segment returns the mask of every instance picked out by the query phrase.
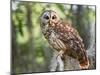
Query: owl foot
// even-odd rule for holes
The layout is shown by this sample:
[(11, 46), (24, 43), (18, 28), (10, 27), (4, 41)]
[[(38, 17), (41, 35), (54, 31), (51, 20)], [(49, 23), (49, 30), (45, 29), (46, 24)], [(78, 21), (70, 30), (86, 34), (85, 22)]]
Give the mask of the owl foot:
[(61, 50), (58, 54), (56, 58), (57, 60), (58, 56), (62, 57), (64, 52), (64, 51)]

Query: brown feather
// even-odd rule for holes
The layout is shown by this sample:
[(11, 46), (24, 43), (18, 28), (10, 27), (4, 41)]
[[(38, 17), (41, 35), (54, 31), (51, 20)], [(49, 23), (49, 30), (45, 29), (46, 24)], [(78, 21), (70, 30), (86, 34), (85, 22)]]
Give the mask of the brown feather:
[[(87, 57), (86, 51), (84, 47), (84, 45), (81, 38), (75, 29), (68, 25), (67, 25), (66, 24), (62, 23), (61, 22), (58, 24), (57, 25), (55, 24), (55, 26), (53, 30), (56, 33), (54, 34), (56, 36), (57, 35), (58, 37), (56, 37), (56, 42), (59, 47), (59, 50), (62, 50), (65, 51), (65, 52), (67, 55), (71, 56), (71, 57), (76, 58), (79, 61), (80, 67), (83, 69), (84, 69), (84, 67), (87, 68), (89, 64), (89, 62)], [(60, 40), (62, 44), (60, 44), (60, 42), (58, 42)], [(65, 46), (62, 46), (62, 44), (65, 45)], [(64, 48), (66, 46), (66, 48)], [(60, 25), (59, 24), (60, 24)], [(63, 25), (63, 26), (62, 26)], [(64, 48), (64, 49), (63, 48)], [(65, 50), (66, 49), (66, 50)]]

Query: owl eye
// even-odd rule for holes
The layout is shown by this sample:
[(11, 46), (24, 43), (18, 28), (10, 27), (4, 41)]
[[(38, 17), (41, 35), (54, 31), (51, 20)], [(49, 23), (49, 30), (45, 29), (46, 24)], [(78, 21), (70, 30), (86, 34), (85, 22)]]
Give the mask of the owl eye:
[(52, 19), (56, 19), (56, 18), (55, 14), (53, 17), (52, 15)]
[(49, 18), (49, 16), (44, 16), (44, 18), (48, 20)]

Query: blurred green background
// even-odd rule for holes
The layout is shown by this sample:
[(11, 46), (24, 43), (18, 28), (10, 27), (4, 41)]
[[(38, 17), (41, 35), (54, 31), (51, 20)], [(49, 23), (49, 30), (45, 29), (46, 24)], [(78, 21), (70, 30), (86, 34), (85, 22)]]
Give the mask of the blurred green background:
[[(14, 1), (12, 0), (11, 5), (12, 3), (11, 10), (11, 24), (12, 42), (12, 72), (15, 73), (22, 73), (39, 72), (45, 72), (49, 71), (49, 66), (52, 55), (52, 49), (50, 48), (48, 43), (43, 36), (40, 29), (40, 25), (39, 18), (41, 14), (44, 10), (46, 10), (50, 9), (56, 11), (60, 16), (62, 18), (70, 23), (78, 30), (80, 35), (83, 39), (84, 45), (85, 43), (85, 48), (87, 49), (93, 45), (95, 44), (95, 16), (96, 12), (95, 10), (95, 6), (83, 5), (72, 5), (68, 4), (50, 3), (44, 3), (32, 2)], [(90, 68), (94, 68), (94, 66)], [(95, 56), (94, 54), (93, 57)], [(95, 66), (95, 63), (94, 64)]]

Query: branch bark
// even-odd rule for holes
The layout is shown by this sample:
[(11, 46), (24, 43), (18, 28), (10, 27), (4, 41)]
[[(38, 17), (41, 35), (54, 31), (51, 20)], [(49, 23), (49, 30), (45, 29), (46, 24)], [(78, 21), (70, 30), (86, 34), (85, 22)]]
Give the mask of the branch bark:
[(53, 56), (51, 60), (50, 69), (50, 71), (58, 71), (71, 70), (76, 70), (80, 69), (79, 64), (77, 60), (70, 57), (66, 55), (65, 60), (65, 61), (60, 58), (62, 57), (58, 56), (57, 58), (58, 52), (56, 51), (54, 51)]

